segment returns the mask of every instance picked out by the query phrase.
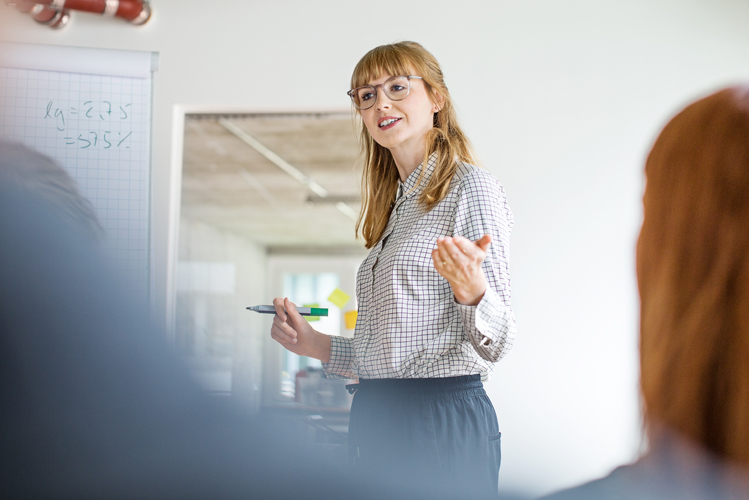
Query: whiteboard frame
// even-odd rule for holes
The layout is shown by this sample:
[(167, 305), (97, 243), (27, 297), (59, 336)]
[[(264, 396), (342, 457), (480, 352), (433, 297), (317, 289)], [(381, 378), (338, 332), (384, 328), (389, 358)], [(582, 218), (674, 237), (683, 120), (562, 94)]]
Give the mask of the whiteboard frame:
[(4, 68), (104, 76), (150, 79), (150, 95), (148, 133), (148, 159), (147, 174), (148, 178), (147, 243), (148, 254), (146, 258), (147, 280), (145, 297), (153, 316), (156, 302), (155, 269), (154, 205), (153, 199), (154, 187), (153, 167), (154, 163), (154, 146), (155, 87), (160, 64), (160, 55), (159, 51), (116, 49), (4, 41), (0, 39), (0, 67)]

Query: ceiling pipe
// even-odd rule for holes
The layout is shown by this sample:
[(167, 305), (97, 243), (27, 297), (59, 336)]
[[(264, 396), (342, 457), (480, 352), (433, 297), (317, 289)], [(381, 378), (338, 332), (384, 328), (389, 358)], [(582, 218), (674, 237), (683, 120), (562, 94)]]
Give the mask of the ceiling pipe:
[(326, 197), (320, 197), (313, 194), (309, 194), (306, 200), (307, 203), (318, 204), (335, 204), (340, 202), (345, 203), (359, 204), (362, 200), (360, 195), (356, 194), (348, 195), (330, 195)]
[(335, 205), (336, 209), (337, 209), (346, 216), (355, 222), (358, 220), (358, 213), (351, 208), (350, 206), (343, 202), (337, 202)]
[(63, 17), (69, 18), (69, 11), (73, 10), (98, 14), (107, 17), (119, 17), (137, 25), (142, 25), (150, 19), (152, 11), (147, 0), (36, 0), (32, 1), (24, 0), (6, 0), (7, 4), (17, 7), (19, 11), (31, 14), (34, 19), (38, 22), (58, 28), (67, 24), (68, 19), (62, 21)]
[(279, 156), (245, 131), (229, 120), (221, 117), (218, 121), (220, 125), (244, 142), (299, 182), (307, 187), (314, 193), (323, 198), (328, 197), (328, 191)]
[(68, 9), (58, 10), (54, 8), (39, 4), (35, 2), (24, 0), (6, 0), (6, 4), (10, 6), (15, 6), (20, 12), (29, 14), (34, 20), (40, 24), (46, 25), (52, 28), (57, 29), (64, 27), (68, 23), (70, 18)]
[(35, 4), (31, 11), (31, 15), (34, 20), (41, 24), (46, 25), (54, 29), (59, 29), (67, 25), (70, 19), (69, 10), (58, 10), (38, 4)]
[[(219, 118), (218, 123), (234, 135), (266, 158), (292, 177), (312, 191), (320, 199), (325, 199), (329, 197), (328, 191), (293, 166), (284, 160), (278, 155), (260, 142), (255, 138), (231, 121), (225, 118)], [(358, 221), (358, 214), (350, 207), (339, 198), (334, 201), (337, 210), (354, 221)]]

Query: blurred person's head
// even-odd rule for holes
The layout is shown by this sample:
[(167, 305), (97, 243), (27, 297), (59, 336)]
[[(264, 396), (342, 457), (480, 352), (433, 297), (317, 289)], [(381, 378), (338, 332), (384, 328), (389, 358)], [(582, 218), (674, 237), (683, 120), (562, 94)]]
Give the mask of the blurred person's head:
[(641, 385), (649, 437), (656, 443), (663, 428), (675, 431), (722, 457), (749, 466), (749, 86), (724, 89), (689, 106), (669, 122), (656, 141), (646, 163), (646, 187), (643, 200), (644, 219), (637, 246), (637, 272), (641, 306)]
[(49, 157), (33, 152), (22, 144), (0, 141), (0, 183), (14, 186), (14, 188), (44, 200), (56, 209), (59, 215), (81, 231), (98, 241), (103, 239), (104, 231), (89, 200), (81, 195), (72, 177)]

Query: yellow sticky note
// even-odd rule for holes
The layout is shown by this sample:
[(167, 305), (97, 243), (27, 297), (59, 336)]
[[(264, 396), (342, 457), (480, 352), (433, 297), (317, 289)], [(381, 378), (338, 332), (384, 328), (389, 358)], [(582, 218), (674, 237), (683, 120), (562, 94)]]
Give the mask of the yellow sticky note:
[[(319, 321), (320, 321), (320, 317), (318, 316), (304, 316), (304, 317), (308, 322)], [(302, 307), (319, 308), (319, 303), (316, 303), (312, 304), (303, 304), (303, 306)]]
[(336, 288), (330, 295), (327, 300), (338, 307), (341, 308), (350, 300), (350, 296), (339, 288)]
[(345, 323), (347, 329), (351, 330), (355, 329), (357, 319), (358, 315), (358, 310), (347, 311), (344, 315)]

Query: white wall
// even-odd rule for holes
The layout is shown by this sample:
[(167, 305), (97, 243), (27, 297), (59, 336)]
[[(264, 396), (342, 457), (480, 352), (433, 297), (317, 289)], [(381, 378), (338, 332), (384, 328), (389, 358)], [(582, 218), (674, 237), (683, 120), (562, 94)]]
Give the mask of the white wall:
[[(247, 306), (262, 303), (267, 295), (267, 260), (265, 248), (236, 234), (182, 215), (180, 222), (180, 231), (176, 319), (177, 347), (191, 363), (195, 374), (208, 390), (231, 391), (233, 399), (250, 411), (257, 411), (260, 403), (264, 359), (263, 350), (269, 328), (261, 316), (244, 310)], [(184, 334), (189, 331), (192, 342), (185, 342)]]
[(604, 473), (618, 463), (632, 459), (639, 442), (636, 355), (637, 307), (634, 274), (634, 243), (640, 216), (643, 159), (656, 132), (681, 103), (716, 87), (749, 76), (749, 4), (739, 0), (566, 0), (462, 1), (414, 0), (398, 4), (375, 2), (361, 8), (349, 1), (154, 0), (155, 19), (142, 28), (79, 14), (65, 31), (52, 32), (0, 5), (0, 37), (15, 41), (160, 51), (162, 64), (156, 79), (154, 129), (154, 178), (157, 290), (163, 307), (166, 278), (172, 115), (175, 104), (284, 109), (344, 107), (350, 72), (360, 55), (375, 45), (401, 39), (417, 39), (439, 57), (466, 127), (486, 165), (504, 183), (517, 220), (512, 239), (514, 302), (519, 328), (517, 344), (487, 386), (499, 414), (504, 435), (502, 487), (544, 492)]

